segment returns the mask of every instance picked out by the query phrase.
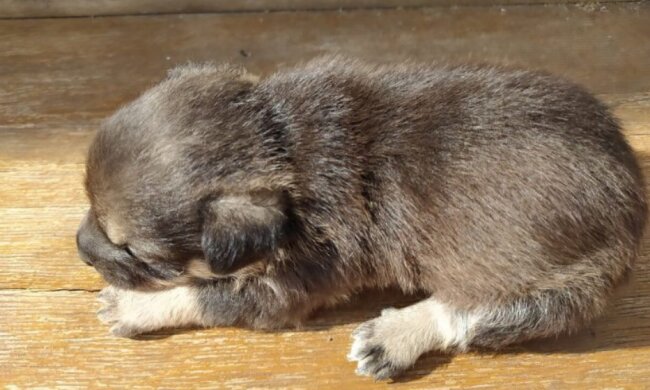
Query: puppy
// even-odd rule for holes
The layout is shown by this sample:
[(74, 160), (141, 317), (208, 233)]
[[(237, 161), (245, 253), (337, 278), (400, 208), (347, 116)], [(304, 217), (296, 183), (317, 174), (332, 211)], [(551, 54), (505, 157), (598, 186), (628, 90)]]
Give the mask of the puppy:
[(80, 255), (112, 285), (99, 294), (106, 306), (98, 315), (116, 335), (128, 337), (166, 327), (239, 325), (257, 328), (275, 328), (298, 324), (317, 308), (342, 301), (363, 289), (397, 287), (407, 293), (425, 292), (428, 298), (403, 309), (388, 309), (355, 330), (349, 359), (358, 362), (357, 373), (381, 379), (397, 375), (427, 351), (459, 352), (474, 347), (498, 349), (515, 342), (574, 331), (600, 315), (613, 291), (634, 264), (646, 219), (646, 202), (640, 168), (617, 123), (602, 104), (582, 88), (546, 74), (488, 66), (437, 67), (420, 65), (374, 66), (337, 57), (319, 59), (258, 81), (241, 68), (188, 65), (172, 70), (166, 79), (114, 114), (102, 126), (89, 150), (85, 183), (91, 207), (76, 236)]

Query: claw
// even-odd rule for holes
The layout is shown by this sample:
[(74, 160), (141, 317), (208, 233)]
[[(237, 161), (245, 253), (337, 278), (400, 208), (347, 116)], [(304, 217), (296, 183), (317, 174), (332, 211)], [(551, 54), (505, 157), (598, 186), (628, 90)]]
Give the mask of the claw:
[(357, 367), (355, 371), (357, 375), (370, 377), (376, 380), (385, 380), (399, 373), (403, 368), (391, 359), (387, 352), (386, 339), (377, 336), (380, 331), (377, 327), (381, 320), (381, 317), (362, 324), (352, 333), (353, 341), (350, 351), (347, 357), (349, 361), (357, 362)]
[(131, 327), (124, 325), (117, 324), (117, 325), (112, 326), (110, 329), (111, 334), (118, 337), (122, 337), (131, 338), (139, 334), (139, 332), (135, 329)]
[(96, 312), (98, 319), (104, 324), (112, 324), (116, 322), (117, 322), (114, 315), (114, 310), (111, 308), (103, 308)]
[(103, 289), (98, 293), (96, 298), (99, 302), (104, 303), (110, 303), (114, 297), (115, 295), (114, 290), (109, 287)]

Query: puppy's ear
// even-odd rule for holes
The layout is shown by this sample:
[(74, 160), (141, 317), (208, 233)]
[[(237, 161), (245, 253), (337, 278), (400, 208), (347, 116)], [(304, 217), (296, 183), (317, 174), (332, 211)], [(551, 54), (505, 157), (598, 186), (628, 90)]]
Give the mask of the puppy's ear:
[(219, 274), (226, 274), (234, 272), (247, 265), (260, 260), (276, 248), (283, 236), (287, 219), (285, 212), (286, 202), (283, 194), (269, 191), (247, 194), (222, 196), (206, 201), (203, 207), (203, 222), (202, 247), (205, 258), (213, 272)]

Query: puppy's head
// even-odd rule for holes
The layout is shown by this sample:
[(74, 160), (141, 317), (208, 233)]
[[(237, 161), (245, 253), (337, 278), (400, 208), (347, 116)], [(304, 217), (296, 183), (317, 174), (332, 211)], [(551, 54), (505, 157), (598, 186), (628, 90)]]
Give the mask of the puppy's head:
[(166, 79), (117, 112), (102, 125), (90, 148), (87, 161), (85, 185), (91, 206), (77, 233), (77, 243), (80, 257), (95, 268), (111, 284), (125, 288), (152, 288), (182, 283), (191, 277), (207, 278), (229, 275), (249, 265), (262, 261), (278, 248), (286, 229), (287, 216), (286, 178), (275, 154), (266, 151), (259, 131), (260, 101), (254, 96), (255, 82), (244, 70), (230, 67), (186, 66), (172, 71)]

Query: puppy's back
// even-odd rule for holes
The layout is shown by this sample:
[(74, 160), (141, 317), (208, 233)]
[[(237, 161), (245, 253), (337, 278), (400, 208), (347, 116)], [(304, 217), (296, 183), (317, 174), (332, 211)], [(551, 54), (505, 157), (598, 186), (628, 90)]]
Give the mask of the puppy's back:
[(549, 75), (527, 71), (478, 66), (432, 67), (418, 65), (370, 66), (337, 58), (325, 59), (274, 76), (259, 86), (271, 99), (278, 120), (285, 121), (296, 175), (300, 216), (323, 228), (338, 250), (340, 261), (371, 263), (362, 268), (375, 271), (374, 285), (392, 284), (395, 278), (403, 288), (433, 290), (446, 299), (471, 302), (518, 294), (532, 287), (551, 288), (565, 278), (579, 278), (597, 274), (615, 284), (633, 262), (645, 222), (646, 206), (639, 167), (618, 126), (605, 107), (582, 88)]

